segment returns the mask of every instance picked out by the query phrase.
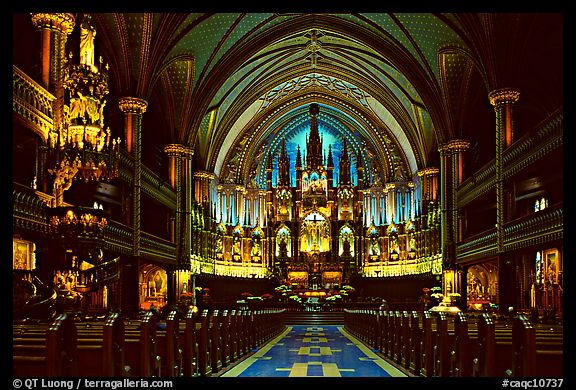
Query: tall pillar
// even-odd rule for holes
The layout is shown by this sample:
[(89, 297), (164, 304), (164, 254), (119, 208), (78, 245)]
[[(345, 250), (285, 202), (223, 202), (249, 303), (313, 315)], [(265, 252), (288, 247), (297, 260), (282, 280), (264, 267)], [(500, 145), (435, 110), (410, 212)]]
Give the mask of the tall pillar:
[(496, 229), (497, 249), (499, 253), (504, 251), (503, 241), (504, 235), (505, 211), (505, 193), (503, 173), (503, 162), (502, 155), (505, 149), (512, 144), (514, 132), (512, 109), (512, 105), (518, 101), (520, 93), (518, 90), (507, 88), (493, 90), (489, 95), (490, 102), (494, 107), (496, 119), (496, 145), (495, 164), (496, 186)]
[[(69, 34), (73, 31), (75, 24), (75, 19), (73, 14), (69, 13), (33, 13), (31, 16), (32, 23), (40, 30), (41, 37), (40, 64), (40, 75), (41, 84), (51, 93), (56, 97), (53, 103), (53, 110), (54, 132), (60, 132), (63, 121), (64, 103), (63, 69), (66, 57), (65, 52), (65, 45)], [(37, 181), (39, 189), (45, 193), (48, 189), (45, 163), (47, 156), (47, 146), (44, 144), (38, 146), (38, 164)]]
[(418, 171), (417, 174), (421, 179), (421, 205), (420, 210), (422, 215), (427, 214), (430, 203), (436, 203), (438, 194), (438, 179), (439, 169), (435, 167), (428, 167)]
[(67, 40), (67, 36), (72, 32), (75, 25), (75, 18), (73, 13), (32, 13), (31, 18), (34, 26), (40, 29), (41, 34), (40, 71), (41, 84), (50, 92), (58, 98), (56, 93), (57, 89), (61, 88), (61, 96), (63, 99), (62, 70), (65, 59), (65, 45)]
[(496, 189), (496, 235), (497, 251), (499, 255), (499, 284), (500, 288), (498, 292), (501, 311), (505, 311), (508, 306), (514, 306), (514, 301), (510, 298), (514, 296), (513, 288), (515, 279), (514, 277), (513, 260), (504, 256), (504, 226), (506, 216), (505, 187), (503, 172), (503, 151), (513, 143), (514, 125), (512, 111), (512, 105), (518, 101), (520, 94), (518, 90), (507, 88), (502, 88), (490, 92), (488, 96), (490, 102), (494, 107), (496, 123), (495, 183)]
[(182, 270), (190, 270), (191, 239), (192, 233), (192, 183), (191, 158), (193, 154), (193, 150), (189, 147), (179, 144), (169, 144), (164, 147), (164, 151), (168, 157), (169, 181), (176, 193), (176, 204), (174, 230), (174, 241), (176, 245), (177, 269)]
[[(193, 175), (194, 183), (189, 192), (190, 198), (194, 197), (195, 201), (202, 206), (202, 208), (210, 218), (207, 220), (212, 221), (216, 219), (214, 212), (213, 205), (215, 200), (213, 198), (213, 189), (215, 177), (216, 177), (214, 173), (206, 171), (195, 171)], [(204, 235), (206, 235), (206, 241), (203, 245), (207, 247), (202, 249), (201, 251), (206, 259), (215, 257), (214, 244), (215, 237), (214, 230), (210, 225), (204, 227)], [(189, 154), (187, 158), (191, 161), (192, 154)], [(192, 180), (192, 175), (188, 177)]]
[(458, 213), (456, 191), (463, 179), (463, 157), (462, 153), (469, 148), (469, 142), (464, 140), (453, 140), (443, 145), (439, 148), (441, 155), (441, 167), (440, 171), (441, 177), (441, 234), (443, 265), (444, 269), (443, 273), (444, 277), (444, 293), (456, 292), (460, 293), (460, 282), (458, 275), (456, 264), (456, 244), (458, 237)]
[(141, 99), (132, 97), (124, 97), (119, 100), (119, 108), (124, 113), (125, 125), (126, 143), (131, 145), (128, 151), (134, 158), (133, 184), (132, 215), (133, 243), (133, 256), (139, 257), (140, 253), (140, 227), (141, 223), (140, 207), (142, 171), (141, 134), (141, 126), (142, 116), (146, 110), (147, 106), (147, 102)]

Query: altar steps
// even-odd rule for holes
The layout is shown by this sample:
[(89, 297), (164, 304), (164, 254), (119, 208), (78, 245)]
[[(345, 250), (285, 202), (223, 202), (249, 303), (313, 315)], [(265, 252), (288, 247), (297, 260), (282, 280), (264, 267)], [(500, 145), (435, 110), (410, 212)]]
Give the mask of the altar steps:
[(286, 325), (309, 325), (313, 326), (332, 325), (344, 325), (344, 312), (324, 312), (320, 311), (316, 312), (299, 311), (295, 312), (289, 312), (285, 314), (285, 321)]

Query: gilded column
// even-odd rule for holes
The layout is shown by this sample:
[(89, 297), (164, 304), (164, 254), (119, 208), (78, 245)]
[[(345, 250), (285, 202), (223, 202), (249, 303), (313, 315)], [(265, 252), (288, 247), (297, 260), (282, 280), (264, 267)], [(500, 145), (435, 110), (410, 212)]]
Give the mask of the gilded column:
[(212, 203), (212, 198), (211, 191), (215, 178), (215, 174), (211, 172), (203, 171), (199, 170), (194, 172), (194, 194), (196, 202), (201, 203), (205, 207), (209, 207)]
[(62, 69), (65, 58), (65, 44), (67, 40), (67, 36), (72, 32), (75, 25), (75, 19), (73, 13), (32, 13), (31, 18), (34, 26), (40, 29), (41, 35), (41, 41), (40, 64), (41, 64), (40, 75), (42, 84), (48, 91), (52, 93), (58, 98), (57, 94), (55, 93), (58, 88), (62, 88), (62, 95), (63, 97), (62, 78)]
[(182, 248), (178, 262), (179, 269), (190, 269), (192, 230), (192, 199), (193, 195), (192, 182), (192, 163), (193, 149), (182, 145), (180, 150), (181, 160), (181, 170), (180, 174), (182, 185), (182, 204), (183, 208), (182, 213), (182, 219), (181, 223), (182, 227)]
[(512, 111), (512, 105), (518, 101), (520, 93), (518, 90), (507, 88), (493, 90), (489, 95), (490, 102), (494, 107), (496, 119), (496, 146), (495, 163), (496, 185), (496, 235), (498, 252), (504, 252), (504, 247), (503, 243), (504, 237), (505, 207), (504, 181), (503, 174), (503, 162), (502, 157), (504, 150), (512, 144), (513, 140), (514, 131)]
[(125, 116), (124, 126), (125, 130), (127, 150), (134, 158), (133, 186), (132, 213), (133, 245), (133, 256), (138, 257), (140, 254), (140, 231), (141, 219), (140, 210), (142, 165), (141, 140), (141, 126), (142, 116), (145, 112), (147, 107), (147, 102), (141, 99), (132, 97), (124, 97), (119, 100), (119, 107)]
[[(190, 189), (190, 197), (194, 196), (195, 201), (200, 205), (202, 205), (202, 209), (206, 212), (206, 215), (212, 215), (212, 194), (211, 190), (215, 179), (215, 174), (210, 172), (199, 170), (194, 172), (193, 176), (194, 180), (194, 191), (192, 195), (192, 186)], [(213, 239), (212, 232), (205, 228), (203, 229), (209, 232), (207, 238), (208, 244), (208, 248), (202, 248), (201, 253), (207, 253), (205, 257), (213, 257), (211, 253)], [(189, 154), (187, 158), (190, 162), (192, 154)], [(191, 179), (192, 175), (189, 176)]]
[(452, 187), (453, 181), (453, 174), (451, 161), (452, 153), (450, 148), (445, 144), (439, 148), (440, 156), (440, 210), (441, 214), (440, 233), (440, 238), (443, 268), (442, 273), (442, 280), (443, 294), (446, 295), (452, 292), (454, 281), (453, 279), (455, 262), (455, 256), (451, 218), (452, 215), (451, 210), (453, 191)]
[(427, 214), (429, 207), (430, 203), (437, 203), (438, 187), (438, 179), (439, 169), (435, 167), (427, 167), (429, 168), (424, 168), (418, 171), (417, 174), (421, 179), (421, 203), (420, 210), (422, 215)]
[[(73, 14), (69, 13), (31, 13), (32, 24), (40, 30), (41, 38), (40, 65), (41, 66), (40, 73), (41, 84), (51, 93), (56, 97), (53, 103), (53, 110), (54, 132), (60, 132), (60, 128), (63, 121), (63, 110), (64, 104), (63, 69), (65, 61), (65, 45), (69, 34), (73, 31), (75, 24), (75, 19)], [(45, 143), (39, 146), (37, 181), (43, 193), (47, 191), (47, 182), (45, 165), (45, 161), (47, 157), (47, 147)]]
[(452, 265), (455, 260), (454, 255), (454, 247), (457, 237), (457, 227), (458, 213), (456, 201), (456, 191), (463, 179), (463, 152), (469, 148), (469, 141), (459, 140), (453, 140), (440, 147), (441, 159), (441, 187), (442, 238), (443, 246), (453, 247), (443, 251), (443, 255), (448, 255), (444, 262)]

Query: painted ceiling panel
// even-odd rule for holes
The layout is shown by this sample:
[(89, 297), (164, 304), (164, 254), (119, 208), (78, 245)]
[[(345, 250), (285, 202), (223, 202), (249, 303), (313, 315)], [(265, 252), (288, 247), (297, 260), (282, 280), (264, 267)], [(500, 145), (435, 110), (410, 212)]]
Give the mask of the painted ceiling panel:
[[(438, 119), (441, 106), (426, 106), (433, 100), (443, 95), (455, 108), (467, 76), (461, 69), (465, 63), (455, 56), (440, 57), (439, 52), (447, 46), (465, 47), (457, 33), (467, 34), (467, 30), (460, 25), (458, 16), (416, 13), (310, 14), (231, 13), (188, 14), (185, 19), (172, 16), (167, 19), (177, 21), (181, 25), (159, 24), (163, 15), (155, 14), (150, 24), (140, 13), (116, 14), (115, 19), (105, 13), (101, 18), (112, 24), (123, 38), (118, 39), (111, 33), (109, 47), (117, 53), (116, 62), (129, 68), (125, 83), (140, 77), (142, 72), (148, 72), (147, 78), (157, 69), (165, 69), (168, 82), (164, 79), (162, 85), (170, 89), (175, 116), (189, 116), (184, 122), (190, 135), (183, 138), (193, 143), (199, 141), (196, 153), (207, 157), (211, 164), (217, 163), (216, 172), (225, 164), (220, 149), (226, 150), (253, 129), (244, 128), (256, 115), (264, 121), (269, 105), (289, 99), (297, 99), (312, 86), (318, 91), (329, 91), (330, 100), (356, 107), (377, 122), (375, 128), (390, 130), (398, 145), (408, 148), (405, 152), (410, 170), (415, 171), (437, 147), (430, 112), (434, 113), (435, 121), (445, 122), (445, 118)], [(194, 71), (190, 72), (185, 63), (165, 64), (176, 56), (185, 54), (194, 58)], [(259, 42), (262, 33), (268, 34), (266, 47), (253, 48), (250, 41)], [(242, 45), (244, 56), (241, 61), (228, 53)], [(188, 113), (185, 100), (190, 98), (198, 112)], [(148, 59), (144, 39), (149, 39), (153, 49)], [(130, 57), (114, 47), (117, 43), (131, 52)], [(319, 21), (316, 41), (311, 33), (315, 21)], [(441, 60), (448, 75), (441, 79)], [(396, 46), (400, 51), (383, 51)], [(451, 25), (459, 28), (458, 33), (452, 30)], [(140, 64), (143, 59), (154, 63)], [(226, 69), (220, 66), (226, 58)], [(124, 20), (125, 26), (120, 25), (117, 20)], [(291, 120), (289, 116), (281, 119), (285, 122)], [(317, 66), (312, 58), (317, 54)], [(369, 39), (365, 42), (360, 41), (363, 36)], [(282, 29), (277, 28), (279, 23), (283, 23)]]
[(438, 79), (439, 75), (438, 53), (438, 49), (445, 46), (458, 46), (465, 47), (459, 37), (441, 21), (432, 14), (412, 13), (405, 14), (396, 14), (396, 16), (408, 30), (410, 35), (416, 42), (420, 51), (424, 54), (431, 70)]
[(466, 97), (466, 82), (471, 69), (471, 65), (469, 59), (460, 52), (448, 52), (440, 54), (441, 69), (443, 90), (447, 101), (447, 105), (454, 108), (449, 111), (454, 124), (458, 128), (460, 124), (461, 111), (464, 105)]
[(130, 51), (130, 57), (133, 61), (131, 64), (131, 71), (135, 74), (139, 74), (140, 65), (140, 61), (142, 57), (142, 39), (143, 35), (144, 13), (129, 13), (123, 15), (127, 33), (128, 43), (128, 47)]
[(237, 13), (216, 13), (205, 20), (185, 35), (185, 37), (175, 46), (174, 50), (178, 52), (188, 52), (193, 53), (196, 62), (195, 81), (196, 82), (207, 66), (212, 64), (207, 64), (210, 57), (224, 35), (238, 15)]
[[(211, 69), (224, 54), (235, 45), (236, 45), (242, 40), (248, 39), (253, 34), (249, 34), (252, 30), (267, 18), (271, 17), (274, 14), (266, 13), (250, 13), (245, 15), (235, 28), (231, 35), (227, 38), (225, 42), (214, 58), (213, 62), (209, 65), (207, 69)], [(265, 27), (269, 28), (271, 24), (267, 23)]]
[(418, 62), (423, 65), (421, 58), (419, 58), (415, 49), (411, 41), (406, 37), (405, 33), (387, 13), (369, 13), (360, 15), (373, 22), (373, 24), (370, 24), (370, 29), (378, 33), (379, 34), (386, 33), (393, 37), (393, 38), (411, 54), (415, 57)]

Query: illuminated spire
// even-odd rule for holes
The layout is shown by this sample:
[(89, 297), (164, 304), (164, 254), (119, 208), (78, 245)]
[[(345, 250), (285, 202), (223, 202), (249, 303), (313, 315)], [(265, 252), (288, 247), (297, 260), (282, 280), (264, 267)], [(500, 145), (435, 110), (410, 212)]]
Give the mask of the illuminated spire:
[(295, 164), (296, 168), (301, 168), (302, 166), (300, 147), (301, 146), (297, 145), (297, 149), (296, 162)]
[(312, 103), (309, 108), (309, 110), (311, 117), (311, 123), (310, 136), (307, 143), (307, 168), (313, 170), (322, 167), (322, 142), (320, 138), (318, 129), (317, 116), (319, 112), (319, 105), (315, 103)]
[(281, 152), (278, 163), (278, 186), (290, 186), (290, 161), (286, 151), (286, 142), (283, 138)]
[(350, 162), (346, 140), (344, 140), (342, 156), (340, 158), (340, 176), (339, 185), (351, 185), (350, 170)]

